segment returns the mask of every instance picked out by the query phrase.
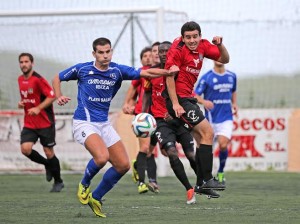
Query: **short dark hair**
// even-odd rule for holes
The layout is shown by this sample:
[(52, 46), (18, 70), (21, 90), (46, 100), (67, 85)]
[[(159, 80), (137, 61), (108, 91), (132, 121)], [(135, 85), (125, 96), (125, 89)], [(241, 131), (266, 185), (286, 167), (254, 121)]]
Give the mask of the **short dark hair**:
[(169, 45), (173, 44), (169, 41), (164, 41), (160, 43), (160, 45), (163, 44), (171, 44)]
[(32, 54), (28, 53), (21, 53), (18, 58), (20, 62), (21, 57), (27, 56), (28, 58), (29, 56), (30, 61), (33, 62), (34, 62), (34, 58)]
[(154, 46), (159, 46), (161, 44), (159, 43), (161, 42), (157, 41), (155, 42), (151, 45), (152, 49)]
[(187, 31), (191, 31), (198, 30), (200, 36), (201, 32), (201, 29), (199, 24), (193, 21), (188, 21), (190, 22), (187, 22), (183, 25), (181, 29), (181, 34), (183, 38), (185, 32)]
[(100, 37), (93, 41), (93, 50), (96, 51), (96, 46), (100, 45), (101, 46), (105, 46), (103, 45), (109, 44), (111, 47), (111, 41), (108, 39), (104, 37)]
[(145, 53), (150, 51), (151, 53), (152, 48), (148, 46), (144, 48), (143, 48), (141, 52), (140, 53), (140, 58), (142, 61), (143, 56)]

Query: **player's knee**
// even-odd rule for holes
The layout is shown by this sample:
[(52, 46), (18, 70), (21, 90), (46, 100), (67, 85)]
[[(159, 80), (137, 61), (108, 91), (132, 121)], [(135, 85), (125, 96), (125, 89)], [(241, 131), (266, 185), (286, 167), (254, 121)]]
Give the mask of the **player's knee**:
[(46, 154), (47, 159), (49, 159), (53, 158), (55, 154), (54, 155), (54, 151), (53, 148), (44, 148), (45, 156)]
[(162, 147), (165, 149), (170, 160), (176, 160), (174, 159), (178, 158), (178, 154), (175, 143), (173, 142), (169, 142), (167, 143)]
[(212, 127), (210, 126), (208, 126), (205, 130), (201, 131), (201, 136), (204, 141), (208, 142), (212, 142), (214, 137), (214, 132)]
[(114, 166), (117, 172), (121, 174), (123, 174), (127, 173), (130, 169), (130, 165), (129, 161), (125, 161), (127, 162), (123, 161), (125, 162), (119, 163)]
[(32, 148), (31, 147), (27, 147), (21, 146), (21, 151), (23, 155), (28, 156), (31, 154), (32, 150)]
[(94, 156), (94, 158), (93, 158), (96, 165), (100, 167), (104, 167), (109, 159), (109, 156), (107, 155), (103, 155), (99, 156)]
[(188, 152), (186, 153), (185, 154), (186, 158), (190, 161), (195, 161), (195, 153), (193, 152)]

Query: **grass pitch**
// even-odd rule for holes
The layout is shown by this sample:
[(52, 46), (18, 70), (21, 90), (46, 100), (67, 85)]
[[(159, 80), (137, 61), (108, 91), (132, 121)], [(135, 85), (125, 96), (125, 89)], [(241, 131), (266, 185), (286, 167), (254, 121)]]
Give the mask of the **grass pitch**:
[[(145, 223), (149, 224), (154, 223), (174, 224), (181, 223), (237, 223), (241, 224), (248, 223), (283, 223), (287, 224), (294, 223), (300, 223), (300, 173), (280, 173), (270, 172), (266, 173), (256, 172), (232, 172), (226, 173), (227, 183), (227, 189), (221, 195), (219, 199), (208, 199), (204, 196), (197, 195), (197, 203), (193, 205), (185, 205), (185, 190), (175, 177), (169, 177), (159, 178), (161, 191), (158, 195), (151, 192), (141, 195), (137, 193), (137, 186), (133, 184), (130, 174), (124, 176), (111, 192), (105, 196), (103, 209), (108, 218), (99, 218), (94, 215), (89, 207), (80, 204), (76, 195), (78, 183), (83, 175), (63, 174), (65, 187), (61, 193), (49, 193), (51, 186), (45, 179), (45, 175), (18, 175), (6, 174), (0, 175), (0, 185), (1, 189), (0, 200), (0, 223), (34, 223), (51, 224), (56, 223), (63, 224), (78, 223), (82, 224), (97, 223)], [(93, 179), (92, 190), (100, 180), (101, 174)], [(192, 184), (196, 178), (190, 178)]]

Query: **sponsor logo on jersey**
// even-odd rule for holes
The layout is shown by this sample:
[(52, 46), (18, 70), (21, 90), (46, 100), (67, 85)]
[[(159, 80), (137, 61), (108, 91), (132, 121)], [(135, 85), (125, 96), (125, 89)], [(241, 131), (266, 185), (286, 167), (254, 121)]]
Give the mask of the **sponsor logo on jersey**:
[(28, 92), (26, 91), (22, 91), (21, 89), (21, 94), (25, 97), (23, 98), (27, 98), (28, 94)]
[(94, 73), (91, 69), (91, 72), (90, 70), (88, 74), (90, 75), (94, 75)]
[(193, 59), (195, 66), (196, 68), (197, 66), (198, 65), (200, 61), (199, 58), (197, 59)]
[(33, 88), (29, 88), (28, 91), (29, 94), (33, 94)]

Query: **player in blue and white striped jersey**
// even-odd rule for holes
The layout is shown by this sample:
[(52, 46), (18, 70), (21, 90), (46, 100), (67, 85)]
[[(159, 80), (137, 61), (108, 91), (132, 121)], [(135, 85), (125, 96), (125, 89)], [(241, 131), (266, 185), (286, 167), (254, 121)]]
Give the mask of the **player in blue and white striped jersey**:
[[(215, 61), (214, 64), (214, 68), (203, 75), (196, 86), (195, 91), (198, 102), (204, 105), (205, 111), (205, 115), (212, 125), (216, 137), (220, 148), (219, 157), (220, 162), (217, 176), (220, 182), (225, 183), (224, 174), (224, 169), (228, 155), (228, 145), (230, 141), (232, 135), (233, 125), (233, 114), (237, 114), (238, 107), (237, 106), (237, 81), (236, 74), (226, 70), (223, 64), (219, 62)], [(203, 93), (203, 99), (201, 96)]]
[[(83, 178), (79, 184), (78, 197), (82, 204), (88, 204), (96, 215), (100, 217), (106, 217), (102, 210), (102, 204), (101, 200), (104, 195), (114, 187), (114, 186), (130, 168), (130, 164), (128, 156), (124, 146), (119, 136), (110, 123), (108, 119), (108, 114), (111, 101), (119, 89), (123, 80), (129, 80), (138, 79), (141, 77), (146, 77), (151, 78), (176, 74), (167, 70), (154, 68), (146, 70), (137, 69), (124, 65), (111, 62), (113, 50), (112, 51), (110, 39), (100, 37), (93, 42), (93, 54), (95, 61), (75, 65), (61, 72), (53, 78), (53, 86), (57, 100), (58, 105), (65, 105), (71, 98), (62, 95), (60, 81), (76, 80), (78, 84), (78, 93), (77, 98), (78, 104), (73, 117), (73, 130), (74, 138), (88, 150), (93, 157), (87, 165)], [(90, 185), (93, 178), (108, 161), (113, 165), (105, 172), (101, 181), (94, 191), (90, 194)]]

